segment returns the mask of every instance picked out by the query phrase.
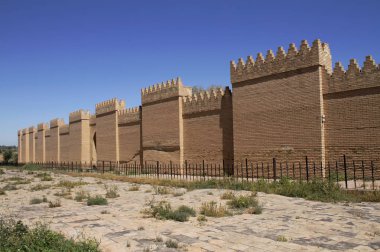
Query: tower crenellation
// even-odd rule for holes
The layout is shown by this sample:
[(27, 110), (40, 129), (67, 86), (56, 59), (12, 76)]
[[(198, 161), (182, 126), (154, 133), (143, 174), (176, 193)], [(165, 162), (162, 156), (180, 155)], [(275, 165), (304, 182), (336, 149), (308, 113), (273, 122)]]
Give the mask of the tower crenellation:
[(142, 119), (141, 118), (140, 107), (133, 107), (131, 108), (123, 109), (119, 111), (118, 112), (118, 124), (122, 124), (138, 122)]
[(96, 104), (96, 115), (104, 114), (105, 113), (117, 111), (121, 110), (125, 108), (125, 101), (123, 100), (119, 100), (116, 98), (115, 98)]
[(324, 93), (329, 93), (345, 91), (358, 89), (365, 88), (375, 87), (379, 85), (377, 80), (380, 76), (380, 65), (377, 65), (374, 59), (370, 56), (366, 56), (362, 69), (358, 64), (356, 59), (350, 59), (350, 61), (347, 70), (345, 70), (341, 62), (336, 62), (333, 70), (332, 74), (328, 76), (327, 88), (325, 88)]
[(70, 123), (76, 122), (82, 120), (89, 120), (90, 118), (90, 111), (81, 109), (70, 113), (69, 118)]
[(56, 119), (52, 119), (50, 122), (50, 128), (56, 128), (61, 126), (64, 125), (64, 120), (59, 118), (54, 118)]
[(241, 57), (236, 64), (234, 61), (230, 61), (231, 82), (234, 83), (241, 82), (246, 80), (253, 79), (275, 74), (318, 65), (324, 66), (329, 73), (332, 71), (330, 50), (328, 44), (323, 43), (319, 40), (314, 41), (311, 48), (306, 40), (302, 40), (299, 51), (293, 42), (290, 45), (286, 54), (283, 47), (279, 47), (275, 55), (272, 50), (268, 50), (265, 57), (260, 53), (257, 54), (256, 60), (254, 60), (252, 56), (249, 56), (245, 62)]
[(174, 97), (187, 96), (191, 94), (191, 90), (183, 85), (182, 81), (178, 76), (176, 79), (172, 79), (165, 82), (160, 83), (141, 89), (142, 104), (145, 104)]
[(223, 96), (226, 94), (231, 94), (229, 87), (226, 87), (225, 91), (221, 88), (217, 88), (206, 91), (193, 92), (192, 96), (185, 97), (183, 101), (183, 115), (208, 111), (219, 110), (221, 109)]

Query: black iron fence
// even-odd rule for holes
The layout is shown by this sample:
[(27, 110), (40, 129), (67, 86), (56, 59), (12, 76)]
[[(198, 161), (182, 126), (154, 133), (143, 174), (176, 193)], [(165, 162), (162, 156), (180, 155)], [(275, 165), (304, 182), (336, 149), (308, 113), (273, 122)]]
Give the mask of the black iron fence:
[(352, 189), (369, 189), (373, 190), (380, 189), (380, 173), (378, 169), (380, 162), (379, 160), (350, 160), (344, 155), (338, 160), (334, 161), (318, 162), (312, 161), (306, 156), (303, 161), (294, 162), (280, 161), (274, 158), (266, 162), (256, 162), (246, 159), (242, 162), (238, 162), (231, 160), (224, 160), (219, 163), (209, 163), (204, 161), (198, 162), (190, 162), (186, 161), (182, 164), (179, 164), (147, 161), (143, 163), (135, 162), (128, 162), (100, 161), (90, 163), (82, 162), (58, 162), (32, 163), (46, 169), (53, 169), (74, 172), (85, 172), (110, 173), (127, 176), (151, 177), (161, 179), (203, 180), (232, 178), (240, 181), (249, 182), (256, 181), (262, 179), (270, 181), (276, 181), (286, 178), (294, 181), (307, 182), (317, 179), (321, 179), (340, 184), (343, 188)]

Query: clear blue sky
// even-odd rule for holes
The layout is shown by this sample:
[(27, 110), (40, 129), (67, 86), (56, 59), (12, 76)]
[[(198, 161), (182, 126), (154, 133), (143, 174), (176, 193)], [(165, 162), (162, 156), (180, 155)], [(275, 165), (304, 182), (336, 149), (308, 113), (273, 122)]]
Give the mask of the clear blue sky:
[(93, 0), (0, 0), (0, 145), (17, 144), (17, 129), (24, 128), (56, 118), (64, 118), (67, 123), (69, 112), (82, 108), (94, 111), (95, 103), (115, 97), (126, 99), (127, 107), (140, 105), (140, 88), (178, 76), (188, 85), (208, 86), (213, 84), (229, 85), (229, 61), (282, 46), (287, 49), (289, 43), (294, 42), (298, 45), (303, 38), (311, 43), (316, 37), (329, 44), (333, 55), (333, 61), (341, 61), (346, 68), (350, 58), (357, 58), (360, 64), (369, 53), (380, 62), (380, 35), (379, 20), (380, 0), (344, 1), (252, 1), (190, 0), (186, 1), (172, 0), (139, 1)]

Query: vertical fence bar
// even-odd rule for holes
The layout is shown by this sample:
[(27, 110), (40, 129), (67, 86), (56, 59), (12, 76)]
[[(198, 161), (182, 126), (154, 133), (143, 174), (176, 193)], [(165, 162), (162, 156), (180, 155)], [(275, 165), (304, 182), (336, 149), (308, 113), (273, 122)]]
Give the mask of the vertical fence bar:
[(347, 166), (346, 159), (346, 155), (343, 155), (344, 165), (344, 170), (345, 182), (345, 186), (346, 190), (348, 188), (347, 173)]
[(280, 178), (281, 180), (283, 176), (283, 172), (282, 169), (283, 171), (282, 166), (282, 162), (280, 162)]
[(375, 190), (375, 185), (374, 170), (374, 164), (372, 160), (371, 163), (371, 169), (372, 183), (372, 189)]
[(102, 170), (103, 172), (104, 175), (104, 167), (105, 165), (103, 160), (103, 167), (102, 165), (103, 168)]
[(338, 173), (339, 175), (338, 170), (338, 161), (336, 161), (336, 182), (338, 186), (339, 182), (339, 176)]
[(245, 161), (246, 165), (246, 179), (248, 182), (248, 161), (246, 157)]
[(330, 162), (328, 162), (328, 177), (330, 183), (331, 181), (331, 175), (330, 166)]
[(313, 162), (313, 171), (314, 181), (316, 178), (316, 165), (314, 160)]
[(273, 158), (273, 178), (275, 182), (276, 180), (276, 158)]
[(308, 158), (306, 155), (305, 159), (306, 167), (306, 177), (308, 183), (309, 181), (309, 167), (308, 162)]
[(356, 176), (356, 168), (355, 161), (353, 161), (353, 171), (354, 181), (354, 185), (355, 189), (357, 189)]
[(362, 161), (362, 176), (363, 184), (363, 188), (366, 189), (365, 178), (365, 165), (363, 159)]
[(205, 162), (206, 161), (202, 160), (202, 170), (203, 176), (202, 174), (204, 181), (205, 179)]

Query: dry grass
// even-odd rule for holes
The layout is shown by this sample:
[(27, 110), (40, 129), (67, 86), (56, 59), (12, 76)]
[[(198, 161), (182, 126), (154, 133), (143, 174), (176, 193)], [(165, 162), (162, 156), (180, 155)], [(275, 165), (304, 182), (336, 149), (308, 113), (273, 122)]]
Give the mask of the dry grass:
[(230, 216), (232, 215), (228, 210), (226, 206), (222, 206), (220, 203), (218, 206), (217, 202), (213, 201), (208, 202), (202, 203), (200, 210), (200, 213), (205, 216), (212, 217), (221, 217)]

